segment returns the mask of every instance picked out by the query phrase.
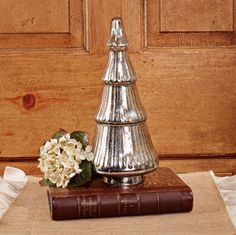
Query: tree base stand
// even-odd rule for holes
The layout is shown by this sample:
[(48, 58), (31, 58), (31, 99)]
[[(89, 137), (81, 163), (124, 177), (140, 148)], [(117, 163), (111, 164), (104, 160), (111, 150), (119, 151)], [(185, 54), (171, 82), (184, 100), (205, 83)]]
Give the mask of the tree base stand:
[(130, 186), (140, 184), (143, 182), (143, 176), (141, 175), (137, 175), (139, 176), (120, 177), (107, 176), (106, 175), (103, 179), (104, 182), (109, 185), (120, 186)]

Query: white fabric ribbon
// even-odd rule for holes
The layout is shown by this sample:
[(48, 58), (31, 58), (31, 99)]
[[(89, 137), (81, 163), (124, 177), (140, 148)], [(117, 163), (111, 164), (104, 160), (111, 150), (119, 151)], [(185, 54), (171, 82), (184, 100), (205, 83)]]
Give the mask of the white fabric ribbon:
[(8, 165), (5, 169), (4, 174), (2, 179), (0, 176), (0, 220), (4, 214), (9, 208), (14, 199), (17, 197), (27, 182), (27, 177), (23, 171), (19, 169), (12, 167), (8, 167)]
[(219, 177), (215, 176), (215, 175), (212, 170), (210, 173), (214, 180), (217, 186), (217, 187), (221, 194), (225, 203), (227, 209), (230, 217), (236, 229), (236, 175), (231, 176)]

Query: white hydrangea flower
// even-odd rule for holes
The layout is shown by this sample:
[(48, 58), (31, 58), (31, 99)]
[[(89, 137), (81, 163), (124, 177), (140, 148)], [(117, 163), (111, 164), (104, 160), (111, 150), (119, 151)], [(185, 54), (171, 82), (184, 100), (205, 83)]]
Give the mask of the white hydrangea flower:
[(91, 152), (86, 154), (86, 158), (88, 161), (92, 161), (94, 157), (94, 154)]
[(86, 158), (88, 161), (92, 161), (94, 157), (94, 155), (92, 151), (92, 146), (91, 145), (87, 145), (85, 149), (85, 154)]
[(39, 166), (40, 170), (44, 173), (44, 178), (49, 179), (54, 185), (55, 183), (57, 187), (61, 187), (65, 188), (73, 177), (77, 174), (79, 174), (83, 171), (80, 168), (80, 163), (84, 160), (92, 161), (94, 157), (92, 152), (92, 148), (89, 144), (83, 151), (82, 144), (78, 141), (70, 137), (70, 134), (66, 134), (59, 139), (52, 139), (46, 142), (45, 145), (40, 147), (39, 162)]

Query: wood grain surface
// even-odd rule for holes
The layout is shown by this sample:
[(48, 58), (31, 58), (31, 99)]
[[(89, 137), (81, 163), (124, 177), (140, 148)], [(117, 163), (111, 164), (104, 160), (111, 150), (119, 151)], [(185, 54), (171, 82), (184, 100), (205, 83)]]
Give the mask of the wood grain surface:
[[(219, 32), (203, 33), (204, 37), (199, 40), (201, 33), (188, 32), (177, 34), (160, 32), (160, 26), (155, 12), (159, 7), (159, 1), (126, 0), (122, 1), (115, 0), (111, 2), (107, 0), (92, 1), (88, 0), (80, 1), (74, 0), (69, 2), (71, 7), (70, 29), (71, 33), (67, 35), (50, 33), (35, 34), (29, 33), (23, 34), (0, 34), (0, 111), (0, 154), (1, 170), (7, 163), (12, 164), (23, 167), (29, 173), (38, 173), (35, 162), (21, 161), (21, 157), (35, 158), (38, 154), (39, 147), (56, 131), (61, 127), (69, 131), (80, 129), (88, 132), (91, 144), (94, 136), (95, 126), (94, 117), (96, 113), (102, 91), (102, 84), (101, 79), (107, 60), (107, 51), (105, 44), (109, 34), (109, 22), (113, 16), (122, 16), (130, 43), (130, 57), (138, 77), (137, 85), (142, 102), (148, 115), (147, 123), (157, 152), (165, 158), (160, 163), (173, 168), (178, 172), (215, 169), (217, 172), (228, 173), (236, 172), (236, 86), (235, 78), (236, 70), (236, 49), (234, 45), (234, 31), (229, 34), (223, 33), (222, 39)], [(10, 49), (15, 46), (19, 49)]]
[(234, 30), (236, 23), (235, 12), (236, 14), (236, 7), (235, 0), (203, 0), (199, 1), (191, 0), (186, 1), (182, 0), (178, 1), (170, 0), (163, 1), (153, 0), (148, 0), (145, 5), (147, 20), (146, 19), (147, 37), (147, 45), (151, 47), (177, 47), (181, 46), (194, 47), (207, 47), (230, 46), (236, 44), (236, 35)]
[[(234, 50), (224, 49), (226, 50), (211, 51), (189, 50), (187, 54), (185, 50), (153, 53), (132, 54), (131, 58), (139, 79), (137, 84), (141, 99), (148, 115), (148, 126), (157, 152), (162, 153), (174, 154), (179, 153), (183, 154), (210, 153), (220, 154), (235, 153), (236, 149), (235, 135), (236, 131), (235, 119), (236, 115), (236, 97), (235, 88), (236, 58)], [(63, 128), (69, 131), (79, 129), (88, 131), (91, 140), (93, 139), (95, 127), (94, 117), (96, 113), (102, 89), (101, 77), (106, 63), (106, 56), (84, 56), (82, 61), (80, 55), (62, 55), (58, 58), (53, 55), (5, 55), (1, 54), (0, 59), (1, 68), (0, 73), (1, 84), (0, 97), (1, 112), (0, 135), (1, 156), (17, 156), (36, 155), (39, 146), (59, 128)]]
[(86, 25), (86, 3), (82, 0), (51, 0), (47, 1), (43, 0), (42, 1), (34, 0), (31, 1), (27, 0), (1, 0), (0, 5), (0, 49), (35, 49), (58, 48), (84, 48), (84, 36), (84, 25)]
[(69, 32), (69, 0), (40, 0), (42, 1), (34, 0), (1, 0), (0, 15), (0, 33), (27, 33), (64, 32)]
[(160, 7), (160, 24), (161, 32), (192, 32), (204, 32), (229, 31), (233, 31), (233, 0), (187, 0), (189, 1), (183, 0), (161, 0)]

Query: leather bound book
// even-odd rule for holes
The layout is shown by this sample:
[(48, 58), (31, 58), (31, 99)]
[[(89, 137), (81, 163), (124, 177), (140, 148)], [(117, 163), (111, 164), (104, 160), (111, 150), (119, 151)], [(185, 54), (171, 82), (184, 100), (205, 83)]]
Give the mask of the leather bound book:
[(145, 175), (145, 179), (143, 183), (137, 186), (125, 187), (111, 187), (102, 182), (102, 178), (95, 179), (84, 187), (62, 189), (62, 188), (49, 187), (48, 196), (51, 215), (53, 220), (61, 220), (87, 218), (103, 217), (132, 216), (152, 214), (174, 213), (181, 212), (188, 212), (192, 210), (193, 202), (193, 196), (192, 191), (173, 171), (168, 168), (159, 168), (155, 172)]

